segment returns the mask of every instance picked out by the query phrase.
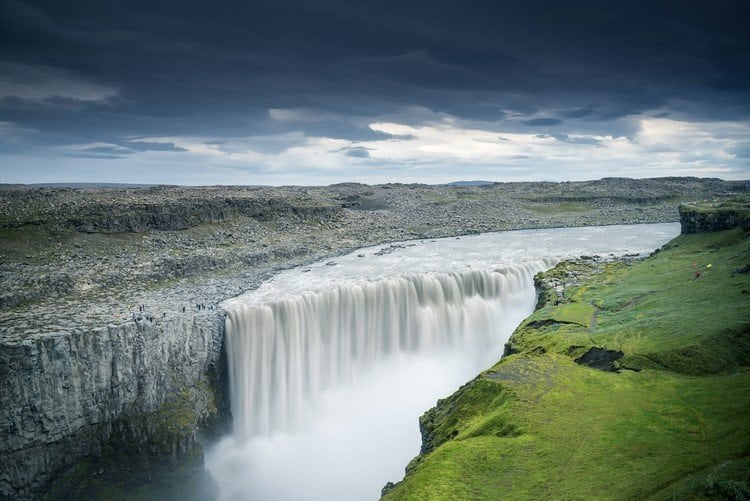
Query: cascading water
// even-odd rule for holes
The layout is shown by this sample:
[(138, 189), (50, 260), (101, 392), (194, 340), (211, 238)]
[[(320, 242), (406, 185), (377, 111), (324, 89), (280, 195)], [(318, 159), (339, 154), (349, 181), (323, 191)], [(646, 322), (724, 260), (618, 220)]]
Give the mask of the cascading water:
[(540, 260), (495, 271), (477, 271), (397, 277), (302, 294), (265, 305), (240, 305), (229, 311), (227, 322), (227, 348), (229, 353), (230, 381), (235, 434), (241, 440), (260, 434), (298, 429), (306, 421), (304, 412), (314, 406), (315, 398), (325, 390), (351, 382), (357, 373), (368, 369), (390, 355), (398, 352), (432, 354), (446, 350), (472, 354), (479, 360), (502, 345), (500, 326), (510, 310), (528, 312), (534, 301), (532, 278), (535, 273), (549, 267), (550, 262)]
[(585, 254), (620, 254), (651, 251), (679, 233), (679, 225), (665, 224), (517, 231), (365, 249), (329, 262), (283, 272), (256, 290), (227, 302), (227, 340), (234, 433), (207, 451), (206, 465), (219, 481), (223, 499), (375, 499), (385, 482), (401, 478), (405, 464), (419, 452), (418, 415), (499, 358), (506, 340), (518, 323), (532, 311), (535, 300), (532, 275), (564, 259)]

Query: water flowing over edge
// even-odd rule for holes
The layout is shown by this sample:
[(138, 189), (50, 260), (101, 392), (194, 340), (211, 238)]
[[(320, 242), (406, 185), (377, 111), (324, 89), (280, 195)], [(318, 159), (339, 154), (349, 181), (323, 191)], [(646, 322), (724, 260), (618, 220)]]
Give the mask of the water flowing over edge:
[(503, 343), (505, 339), (499, 339), (497, 326), (507, 311), (534, 300), (533, 275), (554, 265), (559, 259), (545, 258), (495, 270), (424, 274), (385, 278), (377, 281), (346, 285), (287, 297), (262, 305), (234, 304), (228, 312), (226, 328), (230, 375), (230, 387), (235, 437), (242, 441), (254, 436), (295, 430), (304, 424), (306, 414), (314, 409), (316, 397), (326, 390), (352, 381), (357, 375), (390, 355), (400, 352), (436, 353), (448, 350), (471, 351), (479, 356)]

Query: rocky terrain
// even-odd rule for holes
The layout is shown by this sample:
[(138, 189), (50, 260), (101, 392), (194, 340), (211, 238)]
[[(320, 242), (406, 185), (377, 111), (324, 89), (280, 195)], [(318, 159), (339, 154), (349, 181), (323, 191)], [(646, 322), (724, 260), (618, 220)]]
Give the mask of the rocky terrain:
[(678, 221), (677, 204), (683, 202), (714, 198), (748, 190), (750, 183), (682, 178), (646, 180), (614, 179), (576, 183), (509, 183), (484, 186), (366, 185), (347, 184), (324, 187), (245, 188), (241, 187), (164, 187), (111, 189), (35, 188), (7, 185), (0, 187), (0, 233), (2, 240), (0, 274), (0, 321), (5, 338), (26, 338), (51, 331), (68, 331), (130, 320), (135, 312), (157, 319), (194, 309), (196, 304), (211, 305), (255, 286), (275, 270), (377, 243), (523, 228)]
[(748, 210), (750, 194), (746, 195), (726, 200), (706, 202), (694, 202), (682, 205), (679, 208), (682, 233), (693, 234), (719, 231), (739, 227), (750, 231), (750, 210)]
[(184, 455), (198, 447), (196, 425), (215, 423), (227, 406), (223, 399), (223, 312), (218, 303), (257, 286), (277, 270), (340, 254), (362, 246), (405, 240), (524, 228), (677, 221), (679, 203), (727, 197), (750, 190), (750, 181), (726, 182), (714, 179), (666, 178), (645, 180), (613, 179), (574, 183), (498, 183), (486, 186), (366, 185), (346, 184), (323, 187), (248, 187), (46, 188), (0, 185), (0, 378), (4, 383), (0, 401), (0, 496), (43, 494), (53, 478), (80, 473), (81, 458), (102, 456), (112, 442), (125, 436), (138, 443), (133, 455)]

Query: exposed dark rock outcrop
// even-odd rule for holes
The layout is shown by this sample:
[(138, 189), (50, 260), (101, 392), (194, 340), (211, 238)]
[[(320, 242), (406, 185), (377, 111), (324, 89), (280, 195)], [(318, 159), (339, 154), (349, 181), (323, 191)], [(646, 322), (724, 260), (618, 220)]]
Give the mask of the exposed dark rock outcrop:
[(596, 369), (609, 372), (616, 372), (619, 368), (616, 362), (624, 356), (623, 351), (611, 350), (604, 348), (593, 347), (584, 354), (574, 360), (575, 363)]
[(750, 231), (750, 213), (746, 206), (731, 202), (722, 202), (680, 205), (679, 209), (681, 228), (681, 234), (691, 234), (713, 232), (737, 228), (742, 228)]
[(506, 342), (504, 345), (503, 355), (502, 356), (504, 357), (519, 353), (519, 352), (516, 347), (515, 348), (511, 342)]
[(329, 219), (338, 216), (341, 208), (321, 201), (303, 200), (288, 200), (281, 198), (268, 198), (266, 199), (232, 199), (205, 201), (187, 199), (174, 202), (161, 202), (133, 205), (108, 205), (104, 204), (88, 206), (88, 213), (68, 218), (63, 224), (82, 232), (93, 233), (99, 232), (108, 233), (141, 232), (149, 230), (181, 230), (207, 223), (224, 222), (233, 212), (263, 221), (268, 221), (280, 216), (294, 216), (303, 219)]
[(239, 187), (201, 187), (191, 188), (159, 186), (148, 188), (104, 189), (100, 190), (64, 188), (44, 189), (11, 189), (6, 187), (5, 195), (13, 194), (14, 210), (3, 214), (0, 218), (0, 227), (16, 228), (26, 225), (54, 224), (86, 233), (113, 233), (142, 232), (152, 230), (182, 230), (203, 224), (222, 222), (234, 215), (242, 215), (261, 221), (268, 221), (280, 217), (325, 220), (341, 217), (341, 206), (326, 198), (307, 194)]
[(222, 356), (223, 313), (216, 311), (211, 314), (175, 318), (155, 324), (145, 320), (78, 333), (66, 333), (0, 344), (0, 377), (5, 389), (0, 395), (0, 495), (14, 497), (32, 497), (47, 488), (51, 480), (58, 477), (84, 457), (100, 457), (116, 437), (136, 455), (143, 453), (158, 458), (165, 455), (176, 458), (192, 453), (198, 444), (197, 431), (198, 424), (216, 421), (219, 409), (226, 411), (225, 396), (217, 394), (215, 381), (225, 379)]

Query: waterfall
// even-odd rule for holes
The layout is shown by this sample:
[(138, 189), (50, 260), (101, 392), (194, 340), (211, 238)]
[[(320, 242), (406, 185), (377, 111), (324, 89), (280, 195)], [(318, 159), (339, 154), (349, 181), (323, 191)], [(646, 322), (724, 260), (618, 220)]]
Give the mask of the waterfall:
[(561, 260), (584, 255), (612, 256), (648, 253), (679, 234), (679, 224), (661, 224), (514, 231), (374, 246), (332, 259), (281, 272), (251, 291), (221, 303), (227, 312), (226, 335), (234, 432), (207, 449), (205, 463), (220, 485), (220, 501), (241, 499), (274, 500), (298, 499), (355, 500), (376, 498), (383, 484), (402, 478), (404, 465), (419, 452), (421, 440), (417, 420), (424, 411), (501, 358), (503, 345), (517, 325), (533, 311), (535, 298), (532, 276)]
[(307, 414), (314, 410), (316, 398), (325, 390), (349, 383), (361, 373), (394, 353), (471, 352), (476, 358), (489, 358), (486, 363), (492, 363), (498, 356), (507, 335), (499, 328), (508, 312), (530, 311), (534, 303), (533, 275), (554, 263), (549, 258), (489, 271), (473, 271), (408, 275), (338, 286), (323, 290), (306, 292), (260, 304), (235, 304), (229, 309), (226, 322), (226, 334), (229, 362), (231, 399), (236, 438), (242, 442), (254, 436), (297, 430), (305, 424)]

